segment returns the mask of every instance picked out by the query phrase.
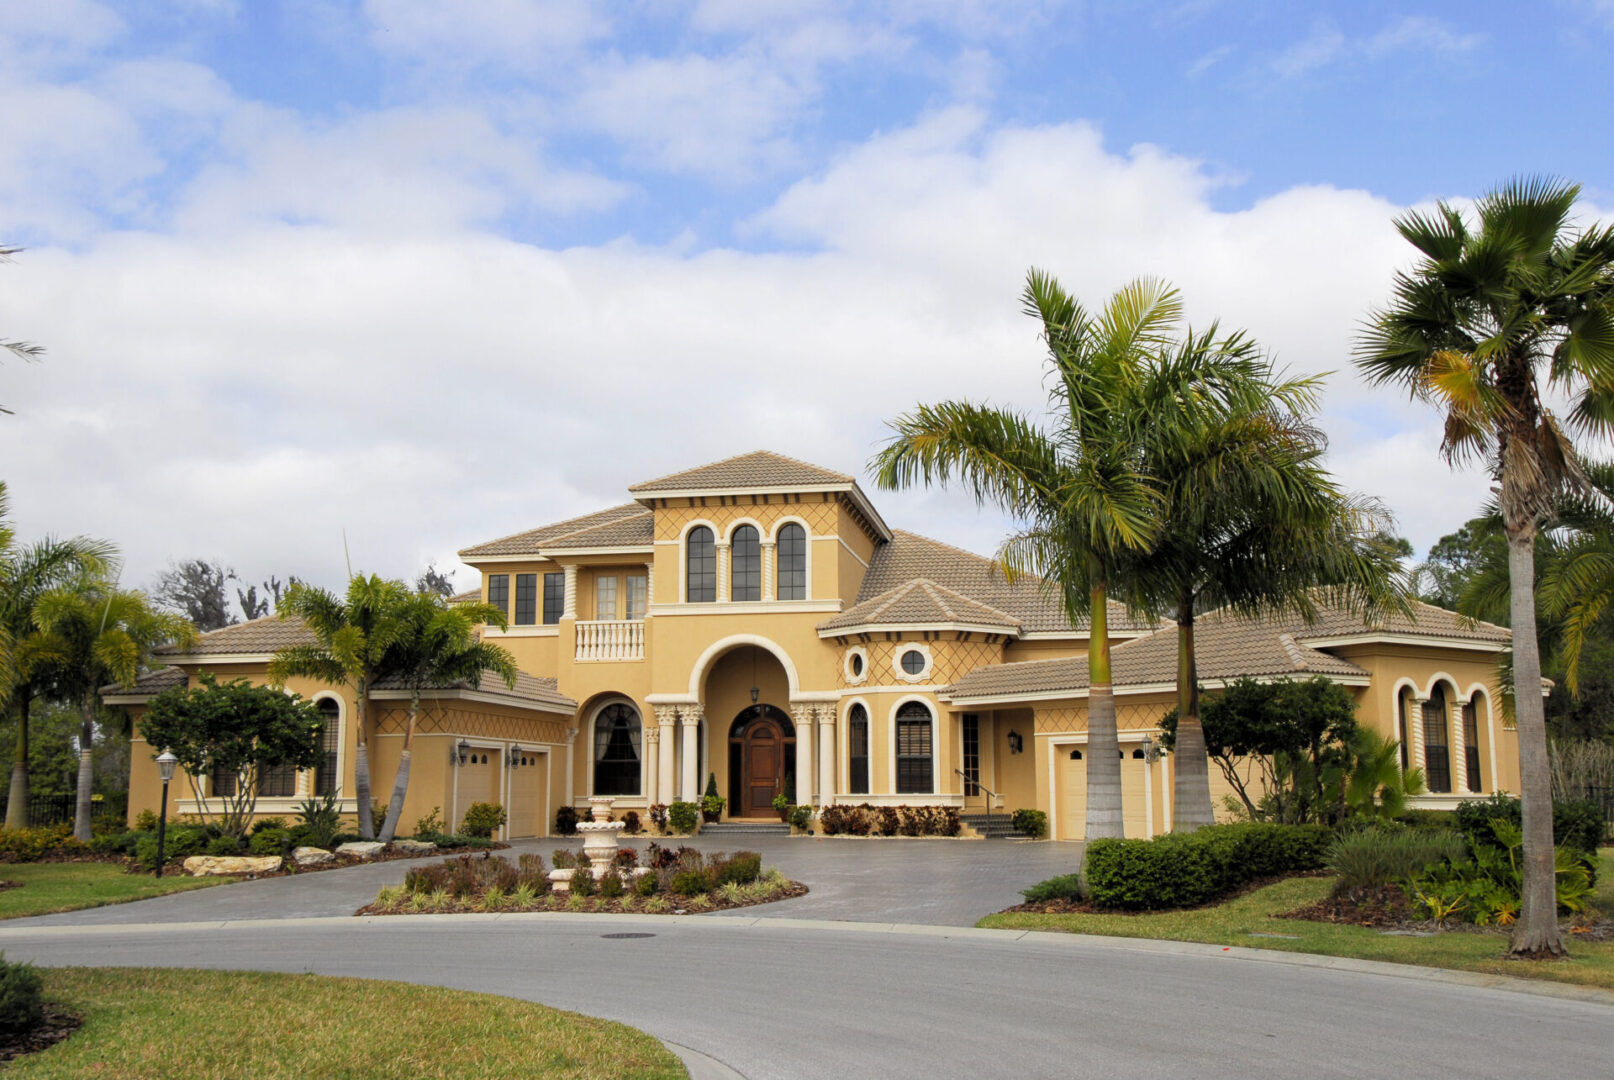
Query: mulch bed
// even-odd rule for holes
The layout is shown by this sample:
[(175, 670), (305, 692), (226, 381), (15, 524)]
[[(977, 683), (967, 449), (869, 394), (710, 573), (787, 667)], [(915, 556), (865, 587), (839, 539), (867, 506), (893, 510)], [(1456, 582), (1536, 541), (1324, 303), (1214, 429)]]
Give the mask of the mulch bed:
[(0, 1036), (0, 1062), (7, 1062), (23, 1056), (44, 1050), (69, 1037), (83, 1024), (83, 1018), (47, 1002), (43, 1008), (45, 1018), (39, 1026), (25, 1033), (8, 1036)]
[[(1408, 934), (1469, 933), (1508, 936), (1513, 927), (1494, 925), (1481, 926), (1453, 919), (1442, 923), (1415, 915), (1409, 900), (1398, 887), (1389, 886), (1354, 896), (1330, 897), (1288, 912), (1276, 913), (1273, 917), (1279, 918), (1361, 926), (1382, 931)], [(1614, 919), (1602, 919), (1595, 921), (1570, 920), (1561, 925), (1572, 941), (1614, 942)]]
[(730, 902), (715, 893), (708, 895), (710, 904), (697, 910), (673, 906), (664, 911), (650, 911), (624, 905), (627, 898), (588, 898), (598, 903), (580, 912), (575, 912), (564, 902), (554, 908), (542, 903), (520, 909), (505, 907), (493, 913), (478, 908), (476, 899), (460, 900), (430, 911), (420, 911), (381, 909), (373, 903), (357, 910), (355, 916), (379, 916), (459, 913), (480, 914), (493, 914), (549, 912), (663, 915), (702, 914), (770, 903), (806, 895), (809, 891), (808, 886), (800, 882), (792, 881), (778, 893), (766, 899), (752, 899)]

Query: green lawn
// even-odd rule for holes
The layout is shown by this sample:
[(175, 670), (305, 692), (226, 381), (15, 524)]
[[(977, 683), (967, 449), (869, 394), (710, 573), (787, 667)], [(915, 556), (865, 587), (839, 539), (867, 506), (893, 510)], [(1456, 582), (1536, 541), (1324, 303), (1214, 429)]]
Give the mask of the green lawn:
[[(1427, 938), (1388, 935), (1372, 929), (1271, 917), (1324, 897), (1331, 886), (1330, 878), (1294, 878), (1271, 885), (1214, 908), (1138, 915), (1104, 914), (1039, 915), (1033, 914), (993, 914), (976, 924), (988, 928), (1036, 930), (1187, 941), (1331, 955), (1543, 979), (1614, 989), (1614, 943), (1569, 942), (1570, 960), (1550, 962), (1516, 961), (1505, 958), (1505, 935), (1450, 932)], [(1597, 903), (1602, 912), (1614, 914), (1614, 847), (1601, 850)]]
[(166, 874), (161, 880), (148, 874), (127, 874), (119, 864), (87, 862), (83, 863), (21, 863), (0, 865), (0, 880), (19, 882), (21, 886), (0, 891), (0, 920), (101, 906), (226, 883), (228, 878), (193, 878), (180, 874)]
[(379, 981), (302, 975), (186, 970), (71, 968), (42, 970), (47, 996), (84, 1016), (86, 1025), (64, 1042), (7, 1066), (8, 1077), (123, 1080), (177, 1076), (269, 1080), (339, 1077), (343, 1080), (485, 1080), (532, 1076), (555, 1080), (688, 1079), (682, 1064), (654, 1038), (622, 1025), (497, 996)]

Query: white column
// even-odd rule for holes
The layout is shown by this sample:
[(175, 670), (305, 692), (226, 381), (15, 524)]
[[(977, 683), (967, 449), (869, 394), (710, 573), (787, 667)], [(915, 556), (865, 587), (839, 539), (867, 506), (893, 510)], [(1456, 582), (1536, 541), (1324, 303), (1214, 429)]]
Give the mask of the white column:
[(659, 773), (657, 783), (657, 802), (672, 802), (676, 795), (676, 753), (675, 728), (678, 710), (675, 706), (659, 705), (654, 707), (659, 733)]
[(654, 590), (655, 584), (654, 580), (655, 566), (654, 561), (649, 561), (645, 564), (646, 570), (646, 613), (648, 617), (648, 607), (655, 602), (655, 595)]
[(814, 789), (812, 782), (813, 771), (812, 740), (815, 706), (809, 703), (792, 703), (791, 710), (795, 726), (796, 749), (795, 801), (800, 804), (812, 805)]
[(567, 728), (565, 794), (565, 805), (570, 806), (574, 804), (575, 794), (575, 783), (574, 752), (576, 742), (580, 729), (575, 727)]
[(728, 541), (719, 539), (714, 542), (714, 549), (717, 579), (716, 588), (716, 601), (725, 603), (731, 599), (730, 588), (730, 554)]
[(1453, 794), (1468, 794), (1466, 752), (1466, 735), (1463, 722), (1463, 702), (1453, 693), (1448, 700), (1448, 741), (1452, 758), (1451, 769)]
[(1408, 712), (1409, 735), (1411, 740), (1411, 767), (1424, 770), (1427, 779), (1423, 716), (1423, 710), (1429, 699), (1414, 697)]
[(564, 598), (562, 618), (569, 619), (576, 619), (577, 581), (578, 568), (576, 564), (566, 564), (564, 568)]
[(774, 541), (770, 539), (762, 539), (759, 544), (761, 551), (761, 566), (762, 578), (761, 599), (765, 601), (773, 601), (776, 597), (776, 546)]
[(683, 801), (697, 802), (700, 794), (698, 771), (699, 765), (698, 726), (704, 714), (703, 706), (698, 704), (679, 707), (679, 717), (682, 729), (682, 745), (681, 749), (682, 779), (681, 797)]
[(836, 792), (836, 703), (823, 703), (818, 708), (819, 788), (820, 793), (819, 806), (833, 805)]
[(659, 774), (659, 726), (646, 725), (643, 731), (643, 738), (646, 754), (644, 775), (645, 779), (645, 794), (648, 805), (654, 805), (659, 801), (657, 797)]

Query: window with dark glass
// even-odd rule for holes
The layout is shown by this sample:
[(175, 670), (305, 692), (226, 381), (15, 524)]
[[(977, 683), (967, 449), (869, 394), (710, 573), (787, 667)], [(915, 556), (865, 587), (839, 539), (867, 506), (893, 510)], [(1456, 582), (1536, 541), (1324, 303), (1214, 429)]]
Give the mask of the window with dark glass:
[(777, 534), (776, 547), (777, 572), (776, 593), (779, 600), (806, 600), (806, 532), (799, 524), (791, 523), (782, 527)]
[(731, 538), (731, 599), (735, 601), (756, 601), (761, 599), (761, 556), (758, 531), (748, 524), (735, 530)]
[(848, 744), (849, 790), (850, 794), (869, 794), (869, 722), (866, 710), (861, 704), (854, 704), (849, 712)]
[(933, 758), (931, 713), (922, 703), (910, 702), (899, 709), (896, 720), (897, 758), (897, 794), (930, 794), (933, 790)]
[(320, 757), (315, 769), (313, 794), (320, 797), (336, 794), (339, 785), (338, 764), (338, 753), (340, 745), (340, 707), (334, 699), (324, 698), (319, 701), (317, 705), (323, 721), (320, 743)]
[(1423, 723), (1426, 785), (1431, 793), (1450, 793), (1451, 781), (1446, 700), (1445, 689), (1437, 684), (1423, 708)]
[(643, 620), (647, 614), (648, 591), (648, 575), (625, 575), (624, 580), (624, 617), (628, 620)]
[(692, 603), (709, 603), (716, 601), (716, 582), (717, 576), (714, 538), (711, 528), (700, 526), (689, 532), (686, 541), (686, 600)]
[(563, 572), (544, 573), (543, 625), (556, 625), (560, 621), (564, 608), (565, 576)]
[(1477, 793), (1482, 791), (1482, 781), (1480, 767), (1479, 733), (1477, 722), (1477, 701), (1470, 701), (1462, 706), (1465, 749), (1466, 779), (1469, 792)]
[(487, 602), (509, 616), (509, 574), (494, 574), (488, 576), (488, 598)]
[(290, 797), (296, 794), (296, 768), (290, 765), (281, 765), (265, 769), (260, 773), (258, 792), (260, 797)]
[(979, 795), (980, 773), (980, 752), (979, 719), (978, 714), (966, 713), (962, 719), (964, 790), (965, 797)]
[(237, 790), (237, 776), (234, 771), (222, 766), (216, 766), (211, 774), (210, 795), (217, 797), (235, 797)]
[(909, 675), (917, 676), (925, 669), (926, 659), (923, 653), (918, 650), (910, 649), (903, 654), (900, 661), (903, 671)]
[(640, 794), (641, 723), (637, 712), (629, 705), (619, 703), (607, 706), (596, 718), (594, 726), (594, 795), (635, 796)]
[(1398, 714), (1401, 767), (1404, 774), (1410, 767), (1410, 744), (1409, 733), (1410, 695), (1404, 690), (1400, 695)]
[(513, 620), (515, 625), (535, 625), (537, 617), (537, 574), (517, 574), (515, 586), (515, 615)]

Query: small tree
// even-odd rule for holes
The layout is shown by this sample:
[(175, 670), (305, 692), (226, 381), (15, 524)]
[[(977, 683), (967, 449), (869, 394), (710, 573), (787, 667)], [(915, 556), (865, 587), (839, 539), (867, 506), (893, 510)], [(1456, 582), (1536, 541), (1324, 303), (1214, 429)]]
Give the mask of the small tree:
[(227, 835), (244, 836), (254, 813), (262, 776), (276, 767), (313, 768), (319, 760), (323, 719), (315, 706), (301, 697), (239, 679), (220, 684), (211, 673), (202, 673), (199, 688), (173, 688), (154, 697), (140, 729), (154, 756), (165, 749), (173, 753), (191, 778), (203, 814), (211, 813), (198, 778), (220, 772), (235, 777), (234, 791), (220, 795), (219, 825)]
[(227, 582), (235, 579), (234, 570), (201, 558), (171, 564), (157, 576), (153, 596), (164, 608), (183, 614), (201, 632), (209, 632), (237, 623), (237, 618), (230, 609)]

